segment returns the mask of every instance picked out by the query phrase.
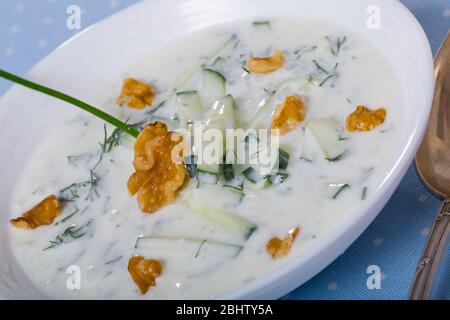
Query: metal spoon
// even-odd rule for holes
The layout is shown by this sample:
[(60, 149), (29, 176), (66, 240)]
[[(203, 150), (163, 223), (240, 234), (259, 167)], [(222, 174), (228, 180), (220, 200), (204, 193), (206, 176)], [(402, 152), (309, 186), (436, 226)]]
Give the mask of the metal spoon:
[(410, 300), (419, 300), (428, 299), (439, 264), (445, 250), (450, 230), (450, 32), (435, 58), (435, 70), (436, 86), (431, 116), (427, 132), (416, 156), (416, 165), (419, 175), (428, 189), (438, 197), (444, 200), (443, 205), (432, 227), (423, 253), (418, 265), (410, 293)]

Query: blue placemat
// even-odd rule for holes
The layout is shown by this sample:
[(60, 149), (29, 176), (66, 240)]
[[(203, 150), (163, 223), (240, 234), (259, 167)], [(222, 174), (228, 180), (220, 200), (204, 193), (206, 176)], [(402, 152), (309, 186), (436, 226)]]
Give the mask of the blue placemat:
[[(321, 273), (304, 285), (287, 295), (283, 299), (402, 299), (406, 298), (415, 268), (434, 217), (441, 204), (421, 184), (412, 166), (398, 189), (380, 215), (359, 239), (339, 258)], [(66, 24), (68, 5), (78, 5), (82, 10), (83, 15), (82, 24), (83, 28), (137, 1), (133, 0), (1, 0), (0, 5), (0, 67), (22, 75), (66, 39), (75, 33), (67, 29)], [(403, 0), (423, 25), (435, 53), (450, 28), (450, 0)], [(434, 290), (434, 298), (450, 299), (450, 258), (447, 258), (440, 271), (438, 284)], [(369, 289), (367, 285), (368, 276), (367, 267), (377, 265), (381, 272), (381, 289)], [(0, 94), (4, 93), (10, 85), (0, 79)]]

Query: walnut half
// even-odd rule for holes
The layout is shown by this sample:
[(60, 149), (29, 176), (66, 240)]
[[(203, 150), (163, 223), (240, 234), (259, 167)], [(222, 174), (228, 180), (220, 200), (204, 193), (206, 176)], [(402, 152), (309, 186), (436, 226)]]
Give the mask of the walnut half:
[(124, 80), (120, 96), (119, 96), (116, 101), (119, 105), (127, 105), (131, 108), (138, 109), (142, 109), (152, 104), (154, 99), (154, 93), (153, 88), (149, 85), (132, 78), (128, 78)]
[(181, 135), (167, 131), (167, 126), (161, 122), (156, 122), (145, 127), (138, 136), (134, 148), (134, 159), (133, 163), (135, 171), (130, 177), (128, 181), (128, 189), (131, 195), (137, 194), (137, 198), (140, 209), (144, 212), (149, 213), (153, 213), (162, 207), (175, 201), (179, 191), (182, 187), (188, 175), (184, 163), (180, 161), (181, 155), (176, 155), (177, 151), (182, 152), (183, 138)]
[(278, 135), (284, 135), (298, 128), (305, 117), (305, 100), (302, 96), (298, 95), (294, 95), (292, 96), (287, 96), (284, 102), (276, 107), (275, 111), (272, 117), (272, 124), (271, 128), (274, 130), (278, 130)]
[(281, 50), (276, 49), (271, 57), (259, 58), (261, 57), (250, 57), (247, 62), (247, 66), (249, 70), (253, 73), (262, 74), (270, 73), (275, 71), (283, 67), (285, 60)]
[(381, 108), (374, 110), (372, 110), (364, 106), (359, 105), (354, 112), (350, 114), (347, 118), (346, 126), (347, 130), (351, 132), (358, 131), (369, 131), (373, 130), (377, 126), (383, 124), (386, 118), (387, 113), (385, 108)]
[(291, 249), (292, 245), (300, 230), (300, 226), (290, 230), (284, 239), (281, 239), (277, 237), (272, 238), (267, 244), (266, 248), (268, 252), (272, 257), (274, 259), (282, 258), (288, 255)]
[(19, 217), (10, 221), (11, 224), (18, 228), (27, 229), (34, 229), (40, 226), (45, 225), (50, 225), (61, 213), (60, 205), (58, 200), (55, 195), (50, 195), (34, 207)]
[(133, 280), (139, 288), (142, 294), (146, 294), (150, 287), (156, 286), (156, 278), (161, 275), (163, 269), (162, 265), (158, 260), (152, 259), (146, 259), (141, 256), (135, 256), (129, 259), (128, 270)]

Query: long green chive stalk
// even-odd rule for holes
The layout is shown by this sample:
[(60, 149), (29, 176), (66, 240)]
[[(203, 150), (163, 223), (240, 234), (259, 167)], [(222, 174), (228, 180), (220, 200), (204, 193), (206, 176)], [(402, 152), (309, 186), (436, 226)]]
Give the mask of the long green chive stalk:
[(138, 137), (139, 131), (116, 118), (95, 107), (61, 92), (55, 90), (41, 85), (25, 79), (0, 69), (0, 77), (21, 85), (33, 90), (40, 92), (53, 97), (71, 104), (84, 110), (125, 132), (134, 137)]

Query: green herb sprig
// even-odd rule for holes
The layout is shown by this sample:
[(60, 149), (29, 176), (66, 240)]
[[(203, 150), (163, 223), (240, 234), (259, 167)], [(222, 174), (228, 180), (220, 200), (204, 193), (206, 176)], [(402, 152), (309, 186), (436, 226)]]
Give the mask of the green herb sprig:
[(339, 37), (334, 41), (331, 40), (330, 37), (326, 36), (325, 38), (327, 39), (330, 45), (330, 50), (332, 54), (332, 55), (336, 56), (339, 55), (340, 52), (342, 47), (346, 42), (347, 41), (347, 37), (345, 36), (341, 38), (342, 37)]
[(58, 99), (71, 104), (88, 112), (97, 117), (129, 134), (134, 137), (138, 137), (139, 131), (118, 119), (99, 109), (82, 101), (59, 91), (50, 88), (25, 79), (21, 77), (15, 75), (4, 70), (0, 69), (0, 77), (23, 86), (35, 91), (40, 92)]
[(56, 236), (55, 240), (51, 240), (49, 246), (43, 249), (43, 251), (45, 251), (61, 245), (66, 244), (82, 237), (86, 234), (87, 230), (86, 229), (91, 225), (92, 221), (93, 220), (89, 220), (87, 223), (79, 227), (75, 226), (76, 225), (71, 226), (64, 230), (61, 234)]

